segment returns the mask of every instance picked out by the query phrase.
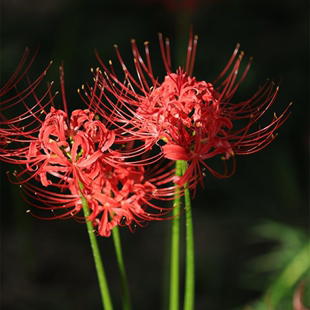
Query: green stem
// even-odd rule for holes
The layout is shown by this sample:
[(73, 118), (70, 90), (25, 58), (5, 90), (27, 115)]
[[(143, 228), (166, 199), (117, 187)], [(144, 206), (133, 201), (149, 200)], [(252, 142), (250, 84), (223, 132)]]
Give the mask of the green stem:
[[(97, 274), (99, 283), (103, 306), (103, 309), (108, 310), (113, 310), (111, 299), (107, 282), (105, 275), (103, 264), (102, 262), (98, 245), (94, 231), (94, 228), (91, 221), (87, 221), (87, 219), (90, 214), (87, 201), (81, 192), (80, 195), (82, 202), (83, 210), (86, 221), (87, 228), (91, 245)], [(83, 186), (80, 181), (79, 184), (82, 191)]]
[[(171, 250), (170, 273), (170, 293), (169, 310), (179, 310), (179, 267), (180, 237), (180, 217), (178, 216), (180, 213), (180, 202), (181, 204), (180, 189), (176, 184), (173, 213), (174, 217), (172, 221), (171, 238)], [(181, 166), (181, 161), (176, 161), (176, 175), (181, 177), (182, 173)]]
[[(185, 289), (184, 306), (184, 310), (190, 310), (194, 309), (195, 281), (195, 272), (194, 249), (194, 237), (192, 216), (191, 205), (190, 190), (187, 183), (185, 183), (184, 188), (185, 203), (186, 225), (186, 259), (185, 282)], [(187, 164), (184, 160), (182, 163), (182, 174), (185, 174), (187, 168)]]
[(117, 260), (120, 272), (122, 284), (123, 307), (124, 310), (130, 310), (131, 306), (129, 290), (127, 282), (127, 278), (125, 268), (122, 252), (120, 236), (118, 226), (115, 226), (112, 231), (112, 233), (114, 244)]

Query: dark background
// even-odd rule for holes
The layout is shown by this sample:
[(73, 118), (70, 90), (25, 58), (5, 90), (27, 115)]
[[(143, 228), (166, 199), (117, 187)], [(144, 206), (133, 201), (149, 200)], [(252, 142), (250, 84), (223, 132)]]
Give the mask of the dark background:
[[(309, 102), (309, 21), (307, 1), (288, 0), (284, 1), (245, 1), (187, 1), (182, 10), (177, 1), (84, 1), (47, 1), (3, 0), (1, 6), (1, 85), (5, 82), (13, 72), (27, 45), (33, 52), (39, 43), (40, 49), (30, 73), (36, 76), (40, 74), (52, 58), (54, 63), (48, 74), (48, 80), (55, 80), (55, 90), (59, 89), (58, 66), (64, 60), (66, 91), (70, 109), (84, 108), (75, 90), (92, 78), (88, 68), (99, 66), (93, 52), (96, 47), (102, 58), (117, 63), (113, 44), (118, 44), (126, 63), (132, 64), (130, 39), (135, 38), (142, 49), (144, 41), (149, 40), (155, 74), (163, 78), (164, 70), (159, 53), (157, 33), (170, 37), (175, 69), (179, 64), (175, 59), (185, 59), (189, 27), (192, 23), (199, 39), (194, 73), (198, 79), (211, 81), (222, 71), (238, 41), (245, 52), (245, 62), (254, 55), (254, 62), (246, 79), (234, 99), (245, 100), (268, 78), (283, 79), (276, 103), (269, 112), (267, 122), (271, 120), (274, 111), (280, 114), (292, 100), (291, 117), (278, 131), (280, 136), (269, 146), (257, 154), (237, 158), (237, 171), (231, 179), (219, 180), (208, 174), (205, 180), (205, 190), (199, 187), (193, 206), (196, 258), (196, 309), (263, 309), (256, 303), (270, 287), (284, 296), (274, 309), (292, 309), (293, 294), (304, 275), (284, 292), (273, 286), (281, 273), (308, 242), (309, 230), (308, 172), (309, 140), (308, 106)], [(27, 205), (20, 197), (18, 188), (9, 185), (4, 171), (12, 168), (2, 164), (1, 171), (1, 309), (100, 309), (101, 301), (86, 228), (73, 220), (61, 221), (40, 221), (26, 214)], [(134, 309), (164, 309), (163, 303), (167, 295), (168, 283), (163, 274), (166, 259), (168, 222), (150, 224), (132, 234), (125, 228), (121, 229), (124, 256)], [(120, 280), (113, 247), (112, 239), (98, 238), (115, 309), (121, 309)], [(310, 306), (308, 289), (304, 297), (306, 306)]]

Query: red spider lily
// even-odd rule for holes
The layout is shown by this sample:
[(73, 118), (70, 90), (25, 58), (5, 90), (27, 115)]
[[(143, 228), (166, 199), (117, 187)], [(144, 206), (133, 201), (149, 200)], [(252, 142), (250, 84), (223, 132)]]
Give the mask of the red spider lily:
[[(47, 92), (39, 99), (35, 92), (45, 73), (40, 76), (35, 82), (31, 82), (27, 73), (29, 65), (20, 77), (27, 77), (27, 89), (19, 92), (18, 87), (21, 78), (14, 77), (3, 89), (0, 95), (4, 96), (14, 89), (18, 93), (1, 102), (1, 117), (3, 144), (0, 154), (0, 159), (6, 162), (19, 165), (23, 168), (21, 172), (14, 171), (15, 180), (9, 179), (14, 183), (20, 184), (24, 191), (25, 198), (29, 203), (38, 208), (52, 211), (54, 216), (44, 219), (64, 219), (72, 217), (82, 221), (84, 217), (78, 215), (82, 208), (82, 200), (86, 199), (90, 212), (88, 220), (92, 221), (100, 236), (110, 236), (113, 227), (126, 225), (133, 229), (137, 224), (141, 226), (148, 221), (166, 219), (171, 209), (159, 207), (151, 203), (151, 199), (168, 200), (174, 199), (174, 187), (171, 183), (174, 177), (174, 170), (170, 168), (172, 164), (164, 165), (159, 163), (152, 169), (146, 169), (141, 166), (133, 167), (125, 164), (123, 154), (110, 148), (118, 139), (117, 143), (123, 143), (123, 139), (116, 136), (117, 131), (110, 130), (96, 118), (95, 113), (88, 110), (74, 110), (69, 118), (65, 98), (63, 69), (60, 67), (60, 76), (64, 111), (55, 109), (53, 101), (54, 97), (50, 95), (50, 83)], [(18, 105), (23, 107), (24, 111), (19, 117), (7, 118), (2, 113), (14, 111)], [(25, 61), (24, 56), (14, 75), (18, 76)], [(126, 145), (120, 146), (129, 152), (133, 151), (131, 142)], [(31, 95), (34, 100), (33, 106), (25, 102)], [(42, 184), (45, 188), (34, 184), (29, 180)], [(49, 108), (51, 112), (45, 112)], [(31, 213), (37, 217), (42, 217)]]
[[(224, 69), (213, 83), (198, 81), (192, 76), (197, 46), (198, 37), (191, 31), (185, 68), (179, 68), (174, 74), (171, 69), (170, 46), (169, 39), (163, 40), (162, 34), (159, 34), (160, 47), (163, 61), (167, 74), (163, 82), (159, 83), (153, 72), (151, 62), (148, 42), (144, 42), (146, 59), (143, 59), (137, 47), (135, 40), (131, 40), (137, 79), (130, 73), (122, 59), (119, 49), (115, 46), (117, 56), (124, 72), (124, 79), (120, 79), (116, 76), (111, 60), (109, 69), (96, 53), (98, 59), (104, 70), (104, 75), (98, 68), (95, 75), (95, 84), (86, 94), (90, 101), (85, 100), (89, 108), (111, 122), (122, 132), (121, 136), (124, 142), (139, 140), (144, 142), (137, 147), (135, 154), (138, 156), (148, 151), (161, 140), (162, 150), (159, 154), (171, 160), (185, 160), (188, 164), (188, 168), (184, 176), (176, 181), (181, 187), (188, 181), (202, 179), (203, 174), (200, 164), (217, 177), (227, 177), (234, 173), (235, 167), (234, 155), (244, 155), (256, 152), (267, 146), (274, 139), (276, 130), (285, 122), (289, 115), (288, 111), (289, 105), (278, 118), (275, 114), (269, 125), (262, 128), (256, 124), (265, 113), (274, 103), (280, 87), (267, 80), (250, 99), (239, 103), (232, 103), (233, 96), (247, 74), (251, 64), (252, 57), (239, 78), (238, 73), (244, 53), (239, 51), (239, 43), (235, 49), (232, 56)], [(216, 172), (207, 164), (206, 160), (219, 154), (223, 155), (225, 168), (223, 173)], [(157, 160), (155, 156), (145, 161), (136, 160), (134, 164), (145, 164)], [(226, 161), (233, 157), (233, 167), (230, 173), (227, 168)], [(234, 129), (239, 119), (243, 124), (240, 129)], [(109, 94), (115, 96), (115, 101), (111, 100)], [(123, 153), (125, 157), (133, 154)]]

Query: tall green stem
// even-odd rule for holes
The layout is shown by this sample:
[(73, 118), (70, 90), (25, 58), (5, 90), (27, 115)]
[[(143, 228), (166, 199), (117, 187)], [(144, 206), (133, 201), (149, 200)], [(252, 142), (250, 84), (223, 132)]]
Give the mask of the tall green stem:
[[(83, 210), (86, 221), (87, 228), (91, 245), (92, 250), (97, 274), (99, 283), (103, 306), (103, 309), (108, 310), (113, 310), (111, 299), (107, 282), (105, 275), (103, 264), (102, 262), (98, 245), (94, 231), (94, 228), (91, 221), (87, 221), (87, 218), (90, 214), (87, 201), (84, 196), (80, 192), (80, 196), (82, 201)], [(80, 188), (83, 189), (83, 186), (81, 182), (79, 182)]]
[[(195, 272), (194, 249), (194, 237), (192, 216), (191, 205), (190, 191), (186, 182), (184, 188), (185, 203), (186, 225), (186, 259), (185, 282), (185, 289), (184, 306), (184, 310), (194, 310), (195, 286)], [(182, 170), (183, 174), (185, 173), (187, 166), (186, 162), (184, 160), (182, 163)]]
[(131, 306), (130, 297), (127, 279), (124, 262), (122, 252), (120, 237), (118, 226), (115, 226), (112, 231), (112, 233), (117, 260), (120, 272), (122, 285), (123, 305), (123, 310), (131, 310)]
[[(176, 184), (174, 203), (173, 215), (174, 217), (172, 221), (171, 238), (171, 250), (170, 273), (170, 295), (169, 310), (179, 310), (179, 263), (180, 241), (180, 217), (178, 216), (180, 212), (180, 206), (181, 200), (180, 193), (180, 189)], [(182, 173), (182, 167), (180, 161), (176, 161), (176, 175), (181, 177)]]

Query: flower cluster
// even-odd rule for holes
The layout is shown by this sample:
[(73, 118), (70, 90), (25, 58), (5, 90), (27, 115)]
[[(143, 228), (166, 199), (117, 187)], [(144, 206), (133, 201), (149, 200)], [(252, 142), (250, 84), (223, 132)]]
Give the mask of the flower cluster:
[[(126, 164), (123, 157), (117, 149), (120, 142), (116, 132), (110, 129), (92, 112), (87, 109), (83, 110), (74, 110), (69, 117), (66, 111), (66, 103), (64, 98), (65, 111), (54, 108), (53, 95), (43, 104), (44, 98), (50, 91), (51, 84), (46, 94), (39, 99), (34, 93), (37, 86), (37, 81), (30, 84), (24, 96), (22, 91), (15, 97), (2, 101), (2, 112), (24, 107), (25, 112), (17, 117), (8, 119), (1, 112), (2, 126), (1, 137), (3, 142), (0, 157), (2, 161), (19, 165), (23, 167), (21, 171), (13, 173), (16, 178), (10, 180), (21, 185), (27, 201), (38, 208), (52, 211), (54, 219), (73, 217), (77, 219), (83, 219), (78, 215), (82, 208), (83, 198), (87, 201), (88, 207), (91, 212), (87, 220), (92, 221), (100, 236), (110, 236), (113, 227), (126, 225), (132, 230), (137, 225), (143, 225), (151, 220), (159, 220), (165, 218), (171, 209), (157, 206), (151, 203), (152, 199), (172, 199), (174, 194), (174, 187), (168, 185), (173, 181), (174, 170), (170, 169), (171, 165), (163, 165), (160, 161), (156, 167), (151, 169), (141, 166), (134, 167)], [(31, 108), (23, 100), (32, 94), (36, 100)], [(128, 152), (132, 151), (131, 146), (122, 144), (121, 148), (126, 148)], [(63, 69), (60, 67), (61, 84), (63, 89)], [(44, 187), (33, 184), (30, 180), (40, 183)], [(2, 96), (7, 93), (3, 91)]]
[[(165, 219), (172, 208), (158, 207), (151, 199), (166, 200), (174, 199), (175, 186), (182, 188), (187, 186), (195, 191), (197, 183), (202, 181), (205, 169), (217, 177), (228, 177), (235, 171), (235, 155), (244, 155), (256, 152), (268, 145), (275, 138), (275, 132), (289, 116), (286, 109), (278, 118), (275, 114), (267, 127), (257, 127), (258, 121), (273, 104), (277, 96), (280, 87), (268, 81), (250, 98), (242, 102), (232, 103), (233, 97), (246, 75), (251, 65), (252, 58), (239, 78), (238, 74), (243, 54), (238, 44), (225, 68), (213, 83), (198, 80), (192, 75), (197, 47), (198, 38), (191, 31), (185, 68), (179, 67), (174, 74), (171, 69), (170, 42), (159, 34), (159, 41), (164, 65), (167, 73), (161, 84), (153, 72), (148, 41), (144, 43), (146, 59), (142, 58), (135, 41), (131, 40), (137, 79), (129, 72), (116, 45), (116, 53), (124, 73), (124, 78), (118, 78), (110, 61), (109, 69), (95, 52), (103, 70), (92, 70), (95, 84), (77, 91), (88, 109), (73, 111), (69, 117), (65, 96), (63, 68), (60, 68), (60, 83), (64, 110), (55, 109), (51, 83), (42, 97), (36, 96), (36, 89), (44, 77), (49, 66), (33, 83), (27, 73), (34, 57), (21, 75), (21, 70), (27, 58), (27, 50), (13, 76), (0, 92), (2, 98), (12, 91), (16, 94), (1, 102), (1, 145), (0, 160), (20, 165), (24, 168), (15, 175), (27, 194), (44, 205), (33, 204), (40, 208), (52, 210), (55, 218), (77, 217), (82, 207), (82, 200), (86, 199), (91, 212), (88, 218), (102, 236), (109, 236), (113, 227), (117, 225), (126, 225), (132, 228), (137, 224), (142, 225), (147, 221)], [(218, 155), (223, 159), (224, 171), (220, 173), (209, 166), (208, 159)], [(187, 168), (183, 176), (175, 176), (174, 161), (186, 161)], [(19, 107), (25, 110), (18, 117), (6, 118), (3, 113)], [(19, 83), (25, 77), (29, 85), (22, 91), (17, 90)], [(45, 188), (33, 185), (30, 179), (40, 182)], [(34, 99), (32, 107), (24, 101)], [(228, 169), (227, 162), (232, 162), (232, 169)], [(237, 121), (242, 124), (238, 128)]]
[[(105, 65), (97, 54), (98, 59), (105, 72), (97, 71), (95, 87), (90, 89), (90, 95), (91, 101), (86, 102), (89, 108), (94, 110), (103, 117), (109, 119), (113, 118), (113, 122), (123, 133), (123, 137), (129, 141), (143, 141), (140, 150), (139, 155), (152, 149), (154, 145), (160, 145), (160, 155), (172, 161), (181, 160), (186, 161), (188, 165), (186, 172), (181, 178), (175, 178), (175, 182), (180, 186), (184, 186), (186, 182), (193, 183), (202, 182), (203, 170), (207, 169), (216, 177), (227, 177), (233, 174), (235, 169), (235, 155), (244, 155), (256, 152), (267, 146), (275, 137), (275, 132), (286, 120), (289, 115), (287, 111), (289, 107), (278, 117), (274, 114), (270, 123), (265, 127), (257, 126), (258, 122), (275, 101), (279, 90), (272, 81), (267, 80), (250, 99), (234, 104), (232, 100), (234, 95), (246, 76), (252, 61), (251, 57), (243, 73), (238, 77), (239, 69), (244, 53), (239, 51), (239, 43), (236, 47), (227, 65), (214, 82), (199, 81), (192, 75), (197, 47), (198, 37), (191, 32), (185, 68), (178, 68), (175, 74), (171, 71), (170, 44), (168, 39), (164, 40), (160, 33), (159, 38), (162, 57), (167, 74), (161, 84), (153, 73), (149, 49), (149, 43), (145, 41), (145, 50), (146, 60), (143, 59), (137, 47), (135, 40), (131, 41), (136, 72), (138, 79), (134, 78), (125, 65), (117, 46), (115, 46), (117, 56), (125, 75), (124, 80), (117, 77), (110, 61), (111, 69)], [(212, 169), (206, 160), (220, 154), (224, 164), (224, 171), (220, 173)], [(232, 167), (229, 171), (226, 162), (232, 157)], [(109, 93), (116, 98), (116, 102), (112, 102), (109, 98)], [(241, 123), (238, 127), (237, 120)]]

